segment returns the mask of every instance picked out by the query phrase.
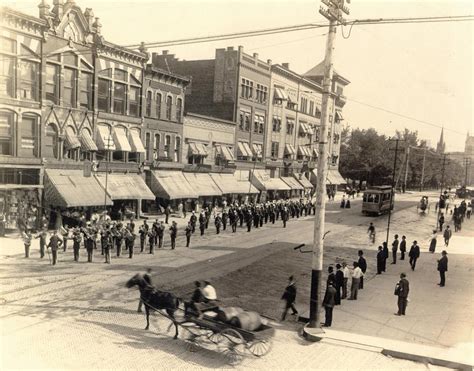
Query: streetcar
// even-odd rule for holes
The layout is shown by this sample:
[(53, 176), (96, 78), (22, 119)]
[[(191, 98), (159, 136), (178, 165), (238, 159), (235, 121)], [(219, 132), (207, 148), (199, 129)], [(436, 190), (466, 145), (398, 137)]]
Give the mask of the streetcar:
[(373, 186), (365, 190), (363, 194), (362, 213), (366, 215), (380, 215), (390, 211), (393, 207), (393, 195), (391, 186), (385, 185), (387, 186)]

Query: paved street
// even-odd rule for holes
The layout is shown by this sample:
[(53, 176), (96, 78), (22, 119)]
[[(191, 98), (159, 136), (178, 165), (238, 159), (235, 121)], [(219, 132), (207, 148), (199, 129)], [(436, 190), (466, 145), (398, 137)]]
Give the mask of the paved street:
[[(138, 291), (124, 288), (125, 281), (135, 273), (143, 271), (149, 266), (154, 269), (154, 282), (163, 289), (184, 286), (195, 280), (217, 277), (259, 262), (268, 252), (270, 242), (292, 245), (302, 243), (310, 244), (312, 237), (312, 217), (289, 221), (288, 228), (283, 229), (280, 222), (249, 233), (240, 230), (233, 236), (228, 230), (217, 237), (211, 228), (203, 239), (194, 235), (191, 249), (185, 249), (181, 238), (176, 251), (162, 250), (153, 255), (139, 253), (131, 260), (125, 257), (115, 258), (110, 266), (103, 263), (100, 253), (95, 255), (95, 263), (73, 263), (71, 250), (61, 255), (57, 267), (51, 267), (46, 259), (40, 260), (37, 245), (33, 245), (30, 259), (23, 259), (21, 240), (4, 238), (0, 242), (2, 247), (0, 264), (2, 309), (1, 317), (2, 339), (2, 368), (154, 368), (208, 368), (225, 367), (225, 358), (213, 351), (187, 352), (182, 340), (172, 340), (167, 321), (155, 315), (150, 332), (143, 331), (144, 316), (136, 313)], [(392, 227), (393, 233), (406, 234), (410, 243), (414, 238), (421, 242), (422, 254), (416, 272), (409, 271), (407, 262), (388, 267), (388, 274), (370, 279), (357, 302), (345, 303), (335, 311), (334, 329), (408, 341), (467, 349), (472, 342), (473, 302), (467, 299), (463, 306), (458, 305), (461, 297), (472, 297), (472, 251), (473, 221), (465, 222), (462, 233), (454, 236), (448, 251), (450, 261), (447, 285), (443, 290), (437, 286), (436, 260), (442, 248), (440, 244), (435, 255), (428, 254), (428, 237), (435, 219), (433, 207), (429, 216), (417, 215), (415, 206), (419, 198), (418, 194), (398, 196)], [(426, 368), (420, 364), (388, 358), (377, 353), (357, 348), (346, 348), (326, 342), (310, 344), (298, 337), (299, 324), (289, 321), (282, 324), (276, 322), (277, 331), (272, 352), (262, 359), (247, 358), (242, 365), (246, 368), (344, 368)], [(351, 210), (339, 210), (337, 202), (328, 205), (326, 246), (331, 250), (346, 247), (366, 250), (367, 260), (375, 258), (375, 245), (368, 246), (366, 232), (368, 221), (374, 221), (378, 232), (378, 241), (383, 239), (386, 216), (375, 218), (361, 217), (359, 200), (355, 200)], [(406, 317), (393, 317), (396, 306), (393, 287), (401, 270), (407, 271), (412, 291)]]

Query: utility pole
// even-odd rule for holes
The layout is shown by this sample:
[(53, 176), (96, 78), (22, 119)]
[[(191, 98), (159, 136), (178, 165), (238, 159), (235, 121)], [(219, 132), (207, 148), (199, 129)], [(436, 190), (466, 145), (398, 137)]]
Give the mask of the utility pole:
[[(392, 177), (391, 191), (390, 206), (388, 216), (387, 228), (386, 241), (387, 247), (388, 245), (390, 228), (391, 216), (393, 206), (393, 202), (395, 191), (395, 187), (396, 179), (395, 181), (396, 174), (396, 170), (397, 160), (399, 148), (399, 142), (405, 140), (401, 139), (395, 139), (396, 144), (395, 151), (393, 170)], [(392, 141), (394, 140), (389, 140)]]
[(408, 174), (409, 164), (409, 163), (410, 145), (408, 143), (407, 147), (406, 158), (405, 168), (404, 185), (404, 189), (403, 187), (404, 192), (405, 192), (407, 185)]
[[(438, 210), (437, 219), (435, 223), (435, 230), (439, 229), (438, 228), (438, 222), (440, 217), (442, 206), (441, 208), (442, 204), (441, 202), (443, 199), (443, 195), (444, 177), (445, 173), (446, 157), (448, 155), (444, 154), (443, 156), (442, 171), (440, 189), (440, 195), (438, 205)], [(444, 206), (446, 205), (444, 201)]]
[(106, 168), (105, 180), (104, 199), (104, 213), (107, 209), (107, 198), (108, 178), (108, 167), (109, 161), (108, 157), (110, 152), (109, 152), (111, 144), (112, 139), (110, 133), (108, 137), (107, 136), (106, 152), (105, 150), (106, 156), (106, 162), (105, 160)]
[(332, 61), (337, 24), (345, 22), (342, 13), (349, 14), (349, 10), (344, 6), (345, 0), (322, 0), (322, 3), (327, 6), (327, 9), (321, 7), (319, 13), (329, 20), (329, 28), (326, 46), (324, 64), (324, 75), (322, 87), (321, 132), (319, 142), (318, 170), (316, 190), (316, 211), (314, 229), (314, 237), (312, 255), (312, 269), (311, 280), (309, 328), (320, 328), (320, 309), (322, 301), (321, 295), (322, 279), (323, 253), (325, 213), (326, 193), (326, 180), (328, 168), (328, 160), (327, 156), (328, 140), (329, 101), (331, 94), (333, 70), (333, 63)]
[(422, 192), (423, 191), (424, 181), (425, 166), (426, 156), (427, 147), (425, 147), (424, 150), (423, 155), (422, 170), (420, 184), (420, 192)]

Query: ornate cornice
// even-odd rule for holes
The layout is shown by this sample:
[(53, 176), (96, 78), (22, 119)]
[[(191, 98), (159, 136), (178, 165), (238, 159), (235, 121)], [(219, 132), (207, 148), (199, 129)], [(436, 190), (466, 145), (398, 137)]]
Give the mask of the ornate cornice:
[(49, 27), (48, 23), (45, 20), (22, 13), (6, 7), (0, 7), (0, 25), (6, 27), (11, 27), (20, 30), (24, 32), (32, 33), (38, 35), (42, 35)]

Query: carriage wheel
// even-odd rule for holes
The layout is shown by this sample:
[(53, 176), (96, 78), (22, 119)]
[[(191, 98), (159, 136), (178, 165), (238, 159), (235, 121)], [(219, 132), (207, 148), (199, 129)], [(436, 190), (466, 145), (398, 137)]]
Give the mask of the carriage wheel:
[(218, 345), (222, 352), (225, 356), (229, 364), (234, 366), (238, 365), (242, 362), (245, 349), (245, 344), (244, 340), (239, 332), (233, 329), (225, 329), (219, 333), (220, 336)]
[(270, 351), (271, 347), (271, 342), (269, 341), (262, 340), (258, 340), (251, 343), (248, 348), (251, 353), (255, 356), (257, 357), (261, 357), (265, 355)]
[(210, 332), (207, 336), (208, 340), (217, 345), (222, 341), (223, 341), (223, 337), (221, 333), (217, 332)]

